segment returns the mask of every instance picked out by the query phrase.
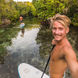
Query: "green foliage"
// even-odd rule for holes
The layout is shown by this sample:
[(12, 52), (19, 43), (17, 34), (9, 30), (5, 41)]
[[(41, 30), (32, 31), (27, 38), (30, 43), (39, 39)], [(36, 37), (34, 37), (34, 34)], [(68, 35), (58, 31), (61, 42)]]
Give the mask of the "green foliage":
[(19, 12), (20, 15), (26, 16), (30, 15), (29, 14), (30, 11), (32, 15), (35, 16), (36, 14), (36, 10), (32, 3), (28, 2), (23, 2), (25, 3), (19, 2), (18, 2), (16, 6), (16, 8)]
[(4, 3), (6, 1), (4, 0), (0, 0), (0, 3)]
[(17, 3), (12, 0), (8, 0), (8, 2), (5, 0), (0, 0), (0, 24), (3, 22), (1, 20), (6, 18), (12, 20), (10, 21), (14, 21), (19, 18), (20, 15), (27, 16), (37, 16), (43, 20), (44, 21), (50, 17), (56, 14), (56, 13), (65, 14), (71, 18), (72, 22), (72, 23), (77, 25), (78, 21), (78, 1), (76, 0), (33, 0), (31, 4), (31, 2), (17, 2)]
[(36, 10), (32, 3), (27, 2), (27, 6), (28, 10), (27, 8), (28, 13), (31, 12), (34, 17), (36, 14)]
[(19, 14), (14, 5), (11, 5), (15, 3), (13, 2), (9, 2), (7, 3), (1, 3), (0, 6), (1, 16), (0, 14), (1, 18), (2, 19), (6, 18), (11, 20), (12, 21), (16, 20), (18, 18)]
[(72, 22), (72, 24), (75, 24), (73, 25), (78, 26), (78, 1), (76, 0), (75, 0), (72, 2), (72, 6), (71, 4), (67, 13), (67, 15), (71, 18)]
[(25, 15), (26, 13), (26, 5), (24, 3), (20, 2), (19, 1), (16, 5), (16, 9), (17, 9), (20, 15)]
[(5, 49), (4, 48), (1, 44), (0, 47), (0, 64), (4, 63), (4, 57), (7, 53), (7, 50)]
[(78, 26), (78, 0), (33, 0), (33, 3), (36, 9), (37, 13), (37, 14), (39, 17), (40, 18), (45, 21), (45, 20), (54, 15), (57, 13), (64, 14), (70, 17), (72, 21), (72, 25), (73, 24)]
[(11, 42), (12, 38), (13, 38), (17, 36), (17, 33), (20, 29), (15, 28), (17, 29), (13, 28), (15, 29), (11, 28), (7, 29), (8, 28), (4, 29), (0, 29), (0, 63), (3, 63), (4, 60), (3, 60), (7, 53), (7, 49), (6, 49), (8, 45), (9, 47), (12, 43), (12, 40)]
[(12, 20), (10, 21), (14, 21), (19, 18), (20, 15), (26, 16), (30, 16), (29, 15), (30, 12), (32, 16), (36, 16), (37, 12), (36, 14), (36, 10), (34, 6), (31, 2), (17, 2), (17, 3), (12, 0), (0, 0), (0, 25), (2, 22), (1, 20), (3, 19), (7, 19), (5, 18)]
[(62, 13), (62, 12), (65, 7), (65, 5), (61, 2), (58, 0), (38, 0), (38, 1), (34, 3), (36, 4), (34, 4), (37, 10), (37, 13), (40, 18), (44, 20), (45, 20), (57, 13)]
[(0, 16), (0, 25), (2, 23), (1, 20), (1, 13)]

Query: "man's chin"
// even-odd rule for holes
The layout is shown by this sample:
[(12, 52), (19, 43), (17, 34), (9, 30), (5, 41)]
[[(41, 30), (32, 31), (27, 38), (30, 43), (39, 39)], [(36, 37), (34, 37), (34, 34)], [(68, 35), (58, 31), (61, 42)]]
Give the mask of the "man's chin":
[(60, 42), (62, 40), (58, 39), (55, 39), (56, 42)]

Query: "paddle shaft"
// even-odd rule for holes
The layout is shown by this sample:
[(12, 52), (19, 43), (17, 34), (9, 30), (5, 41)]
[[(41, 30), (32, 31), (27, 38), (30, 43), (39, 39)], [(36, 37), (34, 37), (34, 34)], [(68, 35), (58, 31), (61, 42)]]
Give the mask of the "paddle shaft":
[[(50, 54), (46, 64), (43, 72), (41, 78), (43, 78), (45, 72), (50, 60), (51, 54)], [(54, 44), (51, 50), (52, 51), (54, 49), (55, 45)]]

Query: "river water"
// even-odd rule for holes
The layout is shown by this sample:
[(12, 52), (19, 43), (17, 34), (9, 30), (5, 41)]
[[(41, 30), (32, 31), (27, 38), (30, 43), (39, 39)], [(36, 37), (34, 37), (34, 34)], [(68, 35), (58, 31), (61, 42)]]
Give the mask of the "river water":
[[(4, 57), (3, 64), (0, 64), (0, 78), (18, 78), (18, 73), (17, 68), (18, 70), (18, 65), (21, 63), (28, 63), (38, 68), (41, 68), (41, 63), (42, 65), (44, 61), (43, 60), (40, 56), (39, 50), (40, 44), (41, 46), (40, 42), (38, 45), (36, 40), (37, 36), (37, 35), (40, 29), (40, 24), (36, 22), (38, 22), (37, 19), (35, 23), (34, 21), (34, 24), (32, 19), (30, 24), (30, 20), (27, 20), (26, 23), (24, 19), (24, 23), (26, 24), (25, 30), (24, 28), (24, 31), (23, 31), (19, 29), (19, 25), (15, 27), (11, 28), (14, 30), (18, 30), (17, 34), (15, 34), (16, 36), (11, 39), (11, 44), (6, 47), (7, 51), (7, 55), (5, 56)], [(8, 33), (10, 35), (11, 33), (12, 32)], [(10, 30), (8, 29), (7, 29), (8, 31)]]
[[(25, 30), (24, 28), (24, 31), (21, 31), (19, 28), (19, 26), (14, 26), (16, 27), (12, 28), (14, 32), (17, 31), (15, 35), (14, 33), (15, 36), (12, 37), (10, 43), (11, 41), (10, 46), (9, 44), (6, 48), (7, 50), (7, 54), (4, 58), (4, 60), (3, 64), (0, 64), (0, 78), (19, 78), (18, 75), (18, 70), (17, 72), (18, 66), (19, 64), (24, 62), (32, 65), (36, 67), (41, 70), (43, 70), (48, 57), (48, 53), (50, 52), (51, 44), (51, 39), (52, 41), (51, 35), (51, 31), (49, 31), (49, 29), (42, 28), (42, 30), (39, 23), (38, 22), (40, 22), (36, 20), (38, 19), (34, 19), (28, 20), (27, 19), (23, 22), (26, 24)], [(78, 44), (77, 46), (78, 40), (78, 35), (77, 37), (78, 32), (78, 28), (77, 27), (73, 29), (71, 26), (71, 31), (69, 33), (68, 38), (73, 47), (77, 54), (78, 55), (77, 51), (78, 49)], [(66, 78), (70, 78), (70, 74), (68, 73)], [(9, 34), (10, 36), (11, 32), (11, 30)], [(10, 30), (8, 29), (7, 29), (8, 31)], [(34, 21), (35, 21), (37, 22), (33, 22)]]

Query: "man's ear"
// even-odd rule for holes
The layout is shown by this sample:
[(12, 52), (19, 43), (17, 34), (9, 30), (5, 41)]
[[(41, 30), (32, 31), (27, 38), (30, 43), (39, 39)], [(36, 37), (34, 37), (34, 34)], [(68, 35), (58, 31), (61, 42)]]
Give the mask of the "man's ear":
[(66, 33), (70, 32), (69, 31), (69, 27), (66, 28)]

